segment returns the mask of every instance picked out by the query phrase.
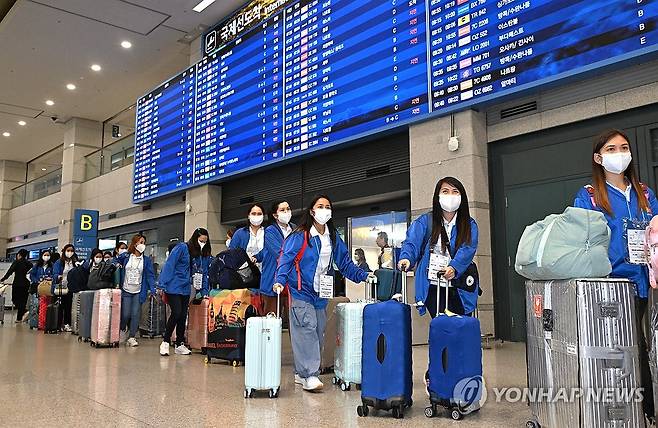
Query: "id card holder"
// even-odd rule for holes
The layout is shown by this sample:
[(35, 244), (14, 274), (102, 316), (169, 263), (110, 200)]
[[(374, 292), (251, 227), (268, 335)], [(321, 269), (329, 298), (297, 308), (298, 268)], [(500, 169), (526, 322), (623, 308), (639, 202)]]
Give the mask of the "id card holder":
[(448, 266), (450, 262), (450, 257), (439, 253), (431, 252), (430, 255), (428, 271), (428, 280), (435, 280), (439, 279), (439, 273), (445, 270)]
[(320, 280), (319, 297), (326, 299), (332, 299), (334, 296), (334, 277), (330, 275), (321, 275)]
[(202, 273), (194, 273), (192, 279), (194, 289), (198, 291), (202, 289), (202, 281), (203, 277)]
[(647, 265), (648, 261), (645, 246), (646, 229), (648, 225), (647, 221), (623, 218), (624, 236), (627, 250), (626, 261), (631, 264), (640, 265)]

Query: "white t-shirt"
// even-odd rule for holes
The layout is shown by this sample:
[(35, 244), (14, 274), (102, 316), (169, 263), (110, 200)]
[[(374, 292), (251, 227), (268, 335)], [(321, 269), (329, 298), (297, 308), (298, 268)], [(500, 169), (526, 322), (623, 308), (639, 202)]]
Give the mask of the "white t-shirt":
[(320, 287), (320, 276), (327, 274), (331, 264), (332, 249), (329, 228), (325, 225), (325, 233), (321, 235), (313, 225), (310, 231), (310, 236), (312, 237), (319, 236), (321, 243), (321, 249), (315, 249), (319, 254), (319, 259), (314, 278), (314, 290), (319, 293)]
[(250, 226), (249, 228), (250, 236), (249, 242), (246, 249), (247, 254), (252, 257), (259, 253), (264, 247), (264, 228), (260, 227), (255, 235)]
[(64, 266), (62, 276), (62, 286), (66, 287), (68, 286), (68, 282), (67, 278), (69, 271), (71, 271), (74, 267), (74, 266), (73, 262), (64, 262)]
[(144, 267), (144, 259), (143, 255), (138, 257), (133, 254), (131, 254), (125, 268), (124, 282), (122, 287), (125, 292), (132, 294), (140, 293)]
[[(452, 238), (452, 233), (456, 224), (457, 215), (455, 215), (452, 220), (453, 221), (447, 222), (444, 218), (443, 221), (444, 227), (446, 231), (449, 241), (448, 246)], [(437, 254), (442, 254), (442, 239), (439, 234), (439, 240), (438, 238), (437, 243), (434, 248), (434, 252)], [(438, 280), (433, 279), (429, 281), (433, 284), (439, 284)], [(445, 255), (450, 259), (452, 259), (449, 253)]]
[(282, 232), (285, 240), (292, 232), (292, 227), (289, 225), (284, 226), (286, 227), (282, 227), (280, 224), (278, 225)]

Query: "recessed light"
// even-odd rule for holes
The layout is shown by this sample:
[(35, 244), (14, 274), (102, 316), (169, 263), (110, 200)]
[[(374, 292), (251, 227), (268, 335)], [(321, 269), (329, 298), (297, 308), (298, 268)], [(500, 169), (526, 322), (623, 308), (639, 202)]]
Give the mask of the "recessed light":
[(18, 124), (21, 126), (25, 126), (26, 124), (26, 122), (21, 120), (22, 121), (18, 121)]
[(130, 49), (132, 47), (132, 43), (129, 41), (122, 41), (121, 44), (122, 47), (126, 49)]
[(49, 106), (53, 106), (55, 104), (54, 101), (50, 100), (46, 100), (45, 103)]
[(66, 85), (66, 88), (71, 91), (76, 89), (76, 85), (75, 85), (71, 83), (70, 83)]
[(97, 72), (102, 70), (102, 67), (101, 66), (97, 64), (92, 64), (90, 68), (94, 71), (96, 71)]
[(9, 137), (12, 135), (8, 132), (3, 132), (3, 136), (5, 137)]
[(213, 3), (216, 1), (214, 0), (203, 0), (197, 4), (193, 9), (194, 11), (199, 13), (201, 12)]
[(69, 144), (69, 147), (74, 147), (74, 145), (76, 144), (73, 143)]
[(48, 169), (44, 168), (41, 168), (42, 171), (46, 171)]

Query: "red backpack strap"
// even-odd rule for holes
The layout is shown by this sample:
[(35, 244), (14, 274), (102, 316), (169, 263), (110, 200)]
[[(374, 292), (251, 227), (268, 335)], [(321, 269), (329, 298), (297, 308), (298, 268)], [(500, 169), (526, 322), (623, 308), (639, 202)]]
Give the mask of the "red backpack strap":
[(301, 291), (301, 270), (300, 263), (307, 248), (308, 244), (308, 232), (306, 230), (303, 237), (303, 243), (301, 248), (294, 260), (295, 267), (297, 272), (298, 287), (298, 291)]
[(589, 195), (591, 203), (593, 208), (597, 208), (597, 205), (595, 199), (595, 191), (594, 187), (590, 184), (586, 185), (584, 187), (587, 191)]
[(650, 199), (649, 188), (646, 184), (642, 183), (640, 183), (641, 186), (643, 190), (648, 206), (648, 214), (653, 217), (653, 213), (651, 208), (649, 204), (650, 204)]

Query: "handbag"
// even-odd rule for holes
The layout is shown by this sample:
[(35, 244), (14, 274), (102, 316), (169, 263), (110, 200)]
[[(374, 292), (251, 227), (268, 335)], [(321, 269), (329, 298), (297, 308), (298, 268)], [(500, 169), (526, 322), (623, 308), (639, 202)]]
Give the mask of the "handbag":
[(56, 296), (63, 296), (68, 295), (69, 291), (68, 287), (61, 284), (55, 285), (53, 295)]
[[(464, 290), (468, 292), (473, 292), (478, 288), (478, 295), (481, 296), (483, 292), (479, 286), (479, 274), (477, 266), (475, 262), (471, 262), (463, 274), (458, 278), (453, 278), (451, 281), (451, 285), (456, 288)], [(448, 245), (448, 250), (452, 259), (454, 259), (454, 255), (452, 249), (450, 245)]]
[(42, 280), (39, 284), (37, 288), (37, 294), (40, 296), (53, 296), (52, 291), (52, 281), (50, 280)]

